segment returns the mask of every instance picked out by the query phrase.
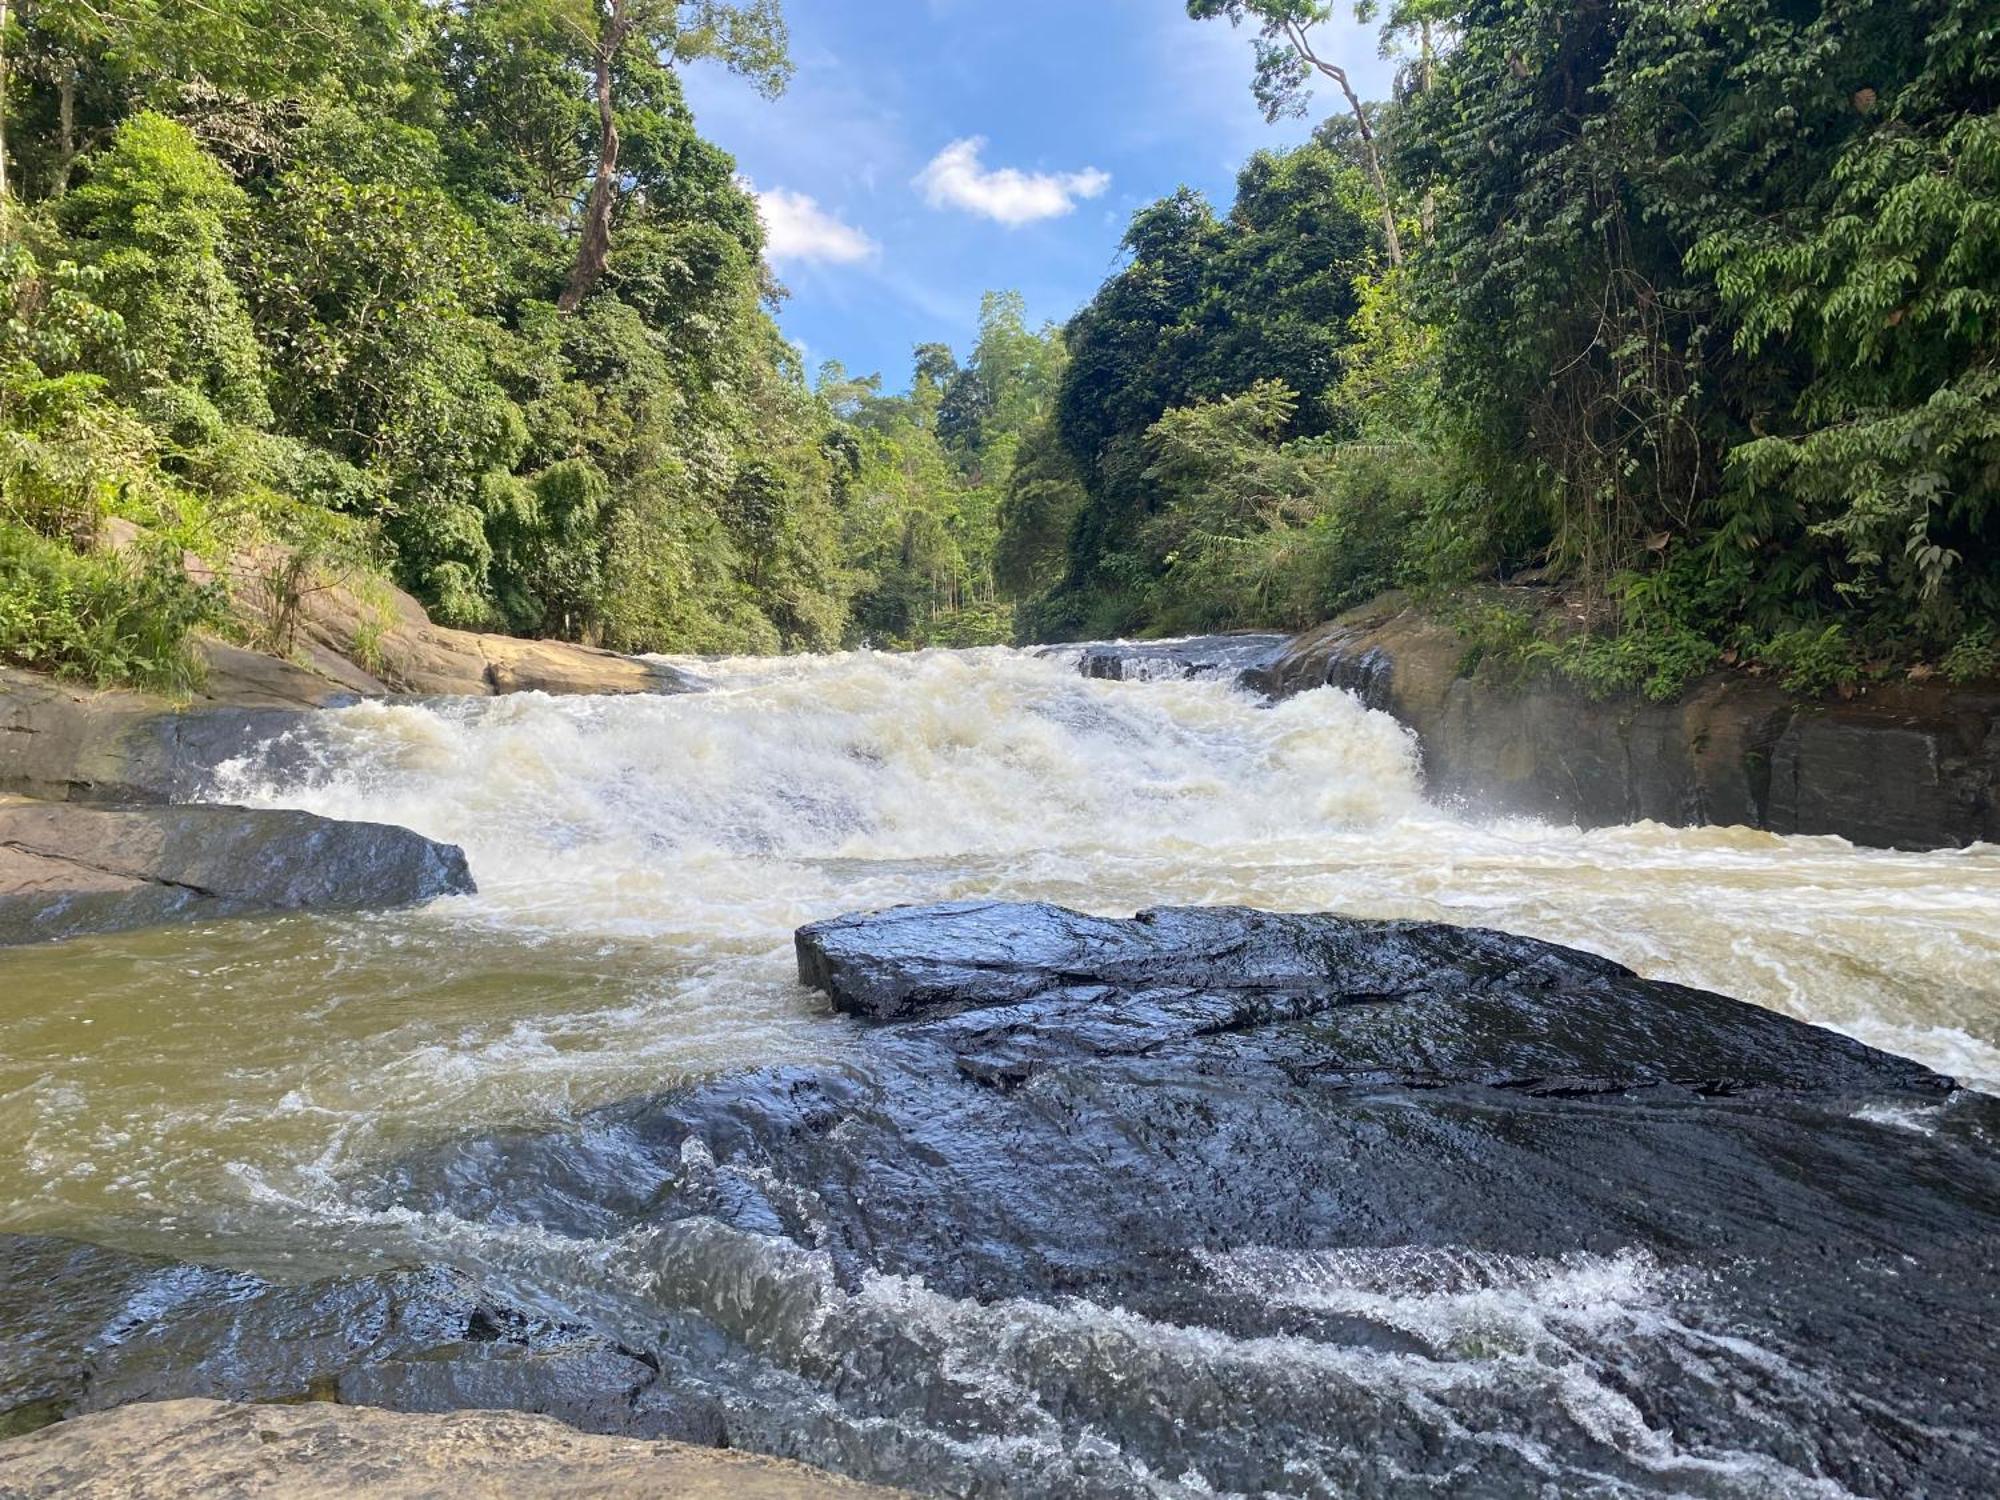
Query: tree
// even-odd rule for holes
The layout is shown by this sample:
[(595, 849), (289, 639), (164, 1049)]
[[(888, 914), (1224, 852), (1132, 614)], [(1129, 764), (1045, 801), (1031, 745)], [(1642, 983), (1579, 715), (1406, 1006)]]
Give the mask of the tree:
[(791, 75), (786, 28), (778, 0), (750, 0), (736, 5), (713, 0), (501, 0), (507, 4), (551, 5), (561, 25), (582, 40), (598, 122), (591, 186), (584, 205), (575, 258), (557, 305), (572, 313), (603, 277), (609, 263), (614, 216), (622, 194), (617, 96), (621, 74), (636, 64), (676, 65), (703, 58), (715, 59), (745, 78), (769, 98), (782, 92)]
[[(1234, 27), (1249, 21), (1258, 25), (1254, 90), (1268, 120), (1303, 116), (1307, 106), (1309, 77), (1315, 72), (1332, 81), (1344, 97), (1353, 118), (1379, 207), (1390, 266), (1401, 265), (1403, 255), (1393, 200), (1368, 111), (1354, 89), (1347, 69), (1319, 53), (1314, 38), (1315, 29), (1332, 17), (1335, 7), (1330, 0), (1187, 0), (1188, 15), (1196, 21), (1226, 17)], [(1375, 13), (1374, 5), (1365, 0), (1356, 7), (1358, 19), (1367, 19)], [(1428, 17), (1416, 17), (1415, 23), (1428, 27)]]

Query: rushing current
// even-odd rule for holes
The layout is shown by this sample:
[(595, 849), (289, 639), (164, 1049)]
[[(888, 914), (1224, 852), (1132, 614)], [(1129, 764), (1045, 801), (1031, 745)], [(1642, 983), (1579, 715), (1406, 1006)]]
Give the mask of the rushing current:
[[(1098, 682), (1079, 677), (1073, 657), (993, 650), (695, 663), (708, 688), (683, 696), (368, 703), (322, 716), (308, 759), (253, 757), (224, 771), (220, 796), (403, 825), (464, 847), (481, 892), (407, 913), (231, 922), (84, 941), (9, 956), (0, 1003), (0, 1228), (64, 1234), (295, 1277), (426, 1257), (527, 1277), (545, 1303), (638, 1320), (652, 1298), (754, 1319), (754, 1308), (706, 1280), (718, 1241), (551, 1247), (452, 1217), (380, 1205), (384, 1164), (473, 1133), (556, 1127), (597, 1106), (757, 1064), (837, 1059), (854, 1035), (796, 982), (790, 935), (805, 921), (900, 903), (973, 896), (1044, 899), (1109, 915), (1172, 902), (1434, 918), (1552, 939), (1829, 1026), (1991, 1090), (2000, 1089), (2000, 848), (1909, 855), (1859, 850), (1841, 840), (1641, 825), (1587, 832), (1427, 804), (1409, 735), (1347, 694), (1325, 689), (1271, 705), (1222, 681)], [(1630, 1422), (1579, 1352), (1593, 1339), (1658, 1337), (1673, 1326), (1673, 1275), (1639, 1253), (1532, 1263), (1474, 1254), (1260, 1259), (1249, 1251), (1214, 1262), (1216, 1281), (1289, 1309), (1373, 1318), (1428, 1356), (1394, 1368), (1409, 1400), (1445, 1404), (1467, 1370), (1518, 1364), (1601, 1427)], [(799, 1262), (812, 1316), (781, 1307), (755, 1338), (794, 1340), (793, 1365), (832, 1360), (854, 1325), (888, 1322), (1026, 1412), (1076, 1397), (1042, 1387), (1050, 1370), (1145, 1357), (1183, 1385), (1380, 1381), (1306, 1336), (1251, 1347), (1184, 1330), (1140, 1331), (1118, 1310), (1082, 1306), (977, 1308), (901, 1280), (840, 1291)], [(1199, 1478), (1124, 1473), (1141, 1490), (1201, 1493)]]

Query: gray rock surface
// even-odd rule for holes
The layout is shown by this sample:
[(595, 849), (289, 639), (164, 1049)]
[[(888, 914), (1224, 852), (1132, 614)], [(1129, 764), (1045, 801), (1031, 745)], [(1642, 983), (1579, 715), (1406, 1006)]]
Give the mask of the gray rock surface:
[(268, 1401), (324, 1399), (417, 1412), (504, 1408), (543, 1413), (595, 1432), (713, 1444), (724, 1436), (719, 1412), (712, 1404), (669, 1386), (644, 1358), (582, 1328), (519, 1312), (460, 1273), (438, 1268), (405, 1269), (292, 1284), (44, 1236), (0, 1237), (0, 1434), (137, 1402), (198, 1398)]
[(0, 946), (266, 911), (387, 909), (475, 890), (462, 852), (404, 829), (378, 824), (333, 821), (299, 811), (208, 806), (114, 808), (16, 800), (0, 802)]
[(1478, 812), (1522, 814), (1592, 827), (1647, 819), (1673, 825), (1736, 824), (1787, 834), (1834, 834), (1866, 846), (1924, 849), (2000, 840), (2000, 688), (1919, 683), (1878, 684), (1850, 702), (1801, 702), (1768, 678), (1721, 672), (1698, 681), (1676, 702), (1659, 705), (1630, 695), (1595, 701), (1564, 684), (1542, 680), (1508, 682), (1462, 671), (1467, 647), (1457, 633), (1390, 596), (1297, 638), (1276, 660), (1248, 675), (1249, 684), (1279, 697), (1328, 685), (1347, 689), (1414, 729), (1422, 748), (1427, 790), (1433, 798)]
[(1245, 672), (1265, 668), (1287, 649), (1289, 638), (1281, 634), (1242, 632), (1174, 640), (1089, 643), (1083, 646), (1079, 666), (1082, 675), (1098, 680), (1133, 681), (1233, 679)]
[[(1229, 909), (1162, 909), (1116, 920), (1030, 903), (962, 902), (831, 920), (798, 933), (800, 975), (858, 1023), (823, 1056), (699, 1082), (557, 1125), (444, 1144), (391, 1167), (359, 1204), (507, 1226), (559, 1245), (644, 1246), (643, 1257), (596, 1291), (671, 1382), (708, 1390), (725, 1407), (732, 1440), (876, 1480), (945, 1493), (1142, 1498), (1188, 1473), (1218, 1493), (1406, 1496), (1980, 1494), (2000, 1461), (2000, 1175), (1995, 1102), (1855, 1041), (1716, 994), (1643, 978), (1601, 957), (1488, 930)], [(646, 1303), (625, 1300), (641, 1266)]]

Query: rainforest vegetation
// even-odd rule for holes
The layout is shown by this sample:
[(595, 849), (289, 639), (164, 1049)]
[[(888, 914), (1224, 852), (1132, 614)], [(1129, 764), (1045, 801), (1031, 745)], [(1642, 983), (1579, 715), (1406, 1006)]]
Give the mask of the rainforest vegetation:
[[(1718, 662), (1761, 667), (1815, 692), (1889, 670), (1984, 675), (2000, 660), (2000, 11), (1988, 0), (1474, 0), (1363, 0), (1398, 73), (1390, 99), (1356, 98), (1321, 0), (1188, 0), (1189, 24), (1243, 26), (1259, 39), (1250, 88), (1270, 116), (1325, 116), (1309, 145), (1254, 156), (1226, 209), (1183, 189), (1132, 217), (1117, 270), (1065, 327), (1032, 327), (1019, 296), (989, 295), (973, 348), (918, 347), (903, 394), (832, 364), (809, 373), (780, 334), (755, 202), (684, 104), (679, 70), (704, 59), (777, 93), (791, 71), (777, 0), (204, 0), (16, 0), (0, 5), (0, 654), (95, 679), (185, 684), (189, 631), (227, 627), (222, 600), (186, 554), (223, 561), (274, 543), (325, 569), (380, 570), (447, 624), (697, 653), (944, 644), (1310, 623), (1393, 586), (1435, 602), (1493, 659), (1664, 697)], [(1477, 586), (1532, 581), (1563, 607), (1531, 614)]]

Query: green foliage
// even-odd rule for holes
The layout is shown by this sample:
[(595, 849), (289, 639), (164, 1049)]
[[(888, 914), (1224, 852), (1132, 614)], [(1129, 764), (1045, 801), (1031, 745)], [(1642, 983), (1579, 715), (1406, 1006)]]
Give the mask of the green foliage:
[[(1185, 189), (1135, 214), (1123, 242), (1130, 259), (1065, 330), (1070, 359), (1055, 405), (1060, 433), (1082, 476), (1086, 497), (1071, 530), (1069, 565), (1056, 593), (1078, 596), (1066, 605), (1053, 597), (1030, 616), (1034, 622), (1148, 627), (1147, 606), (1171, 546), (1159, 546), (1161, 505), (1148, 434), (1173, 411), (1241, 396), (1263, 382), (1279, 382), (1292, 394), (1282, 422), (1282, 436), (1312, 438), (1338, 430), (1345, 418), (1333, 396), (1359, 301), (1358, 281), (1375, 263), (1364, 188), (1354, 167), (1332, 149), (1316, 143), (1285, 154), (1261, 153), (1243, 170), (1230, 217), (1219, 220), (1202, 197)], [(1186, 580), (1220, 588), (1242, 568), (1266, 580), (1290, 571), (1290, 548), (1253, 552), (1250, 548), (1207, 549)], [(1239, 564), (1224, 568), (1221, 554), (1233, 549)], [(1189, 471), (1182, 489), (1201, 483)]]
[(1959, 639), (1941, 659), (1940, 666), (1947, 679), (1955, 684), (1962, 684), (2000, 679), (2000, 636), (1992, 626), (1980, 626)]
[(201, 683), (201, 666), (189, 643), (191, 631), (220, 622), (223, 604), (217, 590), (191, 584), (174, 549), (157, 547), (140, 556), (77, 552), (14, 521), (0, 520), (0, 660), (100, 686), (131, 683), (183, 697)]
[[(829, 365), (810, 386), (774, 325), (762, 225), (728, 155), (696, 131), (676, 70), (708, 57), (774, 94), (791, 72), (777, 0), (307, 0), (186, 6), (46, 0), (14, 12), (4, 113), (10, 192), (0, 228), (0, 506), (16, 577), (8, 650), (79, 673), (185, 683), (173, 655), (203, 613), (136, 557), (98, 551), (112, 527), (258, 575), (277, 648), (309, 591), (382, 565), (443, 620), (656, 650), (756, 651), (1048, 636), (1304, 624), (1393, 586), (1439, 602), (1530, 573), (1569, 605), (1560, 627), (1468, 610), (1470, 669), (1557, 672), (1593, 691), (1667, 696), (1726, 661), (1816, 694), (1921, 661), (1964, 679), (1993, 671), (2000, 588), (2000, 21), (1989, 0), (1754, 0), (1696, 7), (1667, 0), (1191, 0), (1187, 10), (1255, 33), (1257, 94), (1271, 114), (1341, 97), (1308, 146), (1251, 159), (1226, 216), (1185, 188), (1132, 216), (1120, 267), (1064, 330), (1031, 327), (1018, 294), (989, 294), (971, 350), (921, 345), (904, 395)], [(1399, 65), (1393, 100), (1360, 101), (1329, 38), (1350, 13)], [(161, 616), (157, 640), (135, 624), (136, 599)]]
[(848, 638), (877, 645), (984, 645), (1007, 640), (1013, 632), (1013, 600), (1059, 570), (1068, 524), (1082, 502), (1073, 467), (1054, 427), (1053, 412), (1067, 356), (1057, 329), (1029, 329), (1020, 295), (994, 292), (982, 300), (979, 336), (963, 366), (944, 344), (916, 348), (910, 394), (882, 396), (880, 376), (853, 379), (835, 363), (821, 369), (818, 395), (849, 427), (834, 446), (841, 511), (841, 549), (857, 586)]
[(1809, 691), (1840, 685), (1862, 660), (1934, 652), (2000, 609), (2000, 321), (1999, 16), (1978, 0), (1844, 0), (1807, 8), (1766, 0), (1731, 6), (1485, 0), (1462, 8), (1459, 45), (1442, 60), (1436, 86), (1410, 99), (1398, 158), (1409, 179), (1439, 185), (1436, 247), (1418, 265), (1422, 314), (1439, 329), (1443, 397), (1463, 450), (1487, 477), (1502, 568), (1548, 561), (1665, 662), (1678, 655), (1655, 619), (1621, 614), (1640, 578), (1654, 599), (1677, 593), (1674, 627), (1757, 660), (1756, 642), (1771, 643), (1788, 676)]
[(1783, 632), (1760, 645), (1756, 653), (1758, 660), (1779, 674), (1782, 682), (1790, 690), (1803, 696), (1818, 697), (1837, 691), (1853, 689), (1860, 677), (1846, 629), (1839, 621), (1822, 627), (1804, 626)]
[[(200, 13), (123, 3), (80, 7), (30, 6), (13, 41), (7, 111), (16, 190), (0, 242), (0, 477), (7, 515), (90, 563), (107, 516), (199, 553), (262, 599), (260, 644), (284, 650), (305, 596), (383, 565), (446, 623), (549, 633), (640, 650), (771, 650), (839, 644), (858, 572), (840, 550), (856, 438), (808, 388), (769, 316), (760, 220), (728, 156), (695, 132), (675, 68), (707, 57), (775, 93), (790, 72), (777, 0), (468, 1), (430, 8), (398, 0), (271, 7), (226, 0)], [(956, 483), (987, 498), (952, 520), (985, 572), (1008, 456), (994, 450), (987, 475)], [(611, 237), (587, 288), (572, 301), (579, 248), (595, 223)], [(612, 116), (600, 114), (596, 83), (609, 70)]]

